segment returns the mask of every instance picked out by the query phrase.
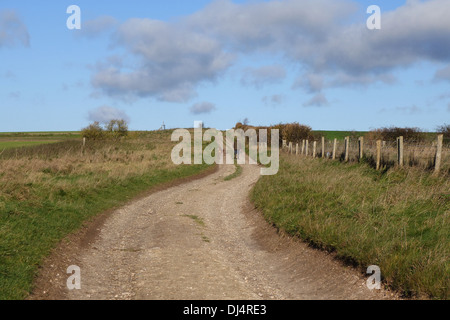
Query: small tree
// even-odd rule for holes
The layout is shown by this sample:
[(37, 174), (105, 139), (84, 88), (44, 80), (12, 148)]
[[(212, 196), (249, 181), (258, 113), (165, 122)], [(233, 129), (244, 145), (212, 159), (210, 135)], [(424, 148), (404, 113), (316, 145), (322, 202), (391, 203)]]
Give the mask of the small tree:
[(121, 119), (122, 120), (111, 120), (106, 126), (106, 130), (109, 134), (112, 137), (117, 139), (118, 138), (124, 137), (128, 135), (128, 126), (125, 120)]
[(105, 133), (101, 126), (100, 126), (99, 122), (94, 122), (87, 127), (83, 129), (81, 133), (84, 138), (91, 140), (100, 140), (104, 138), (105, 137)]

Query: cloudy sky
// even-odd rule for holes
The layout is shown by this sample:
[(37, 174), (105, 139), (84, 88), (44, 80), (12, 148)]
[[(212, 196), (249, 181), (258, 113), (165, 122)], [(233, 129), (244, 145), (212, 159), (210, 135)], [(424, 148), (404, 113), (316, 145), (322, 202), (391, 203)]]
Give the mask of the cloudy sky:
[[(203, 120), (207, 126), (226, 130), (245, 117), (255, 126), (297, 121), (318, 130), (366, 130), (390, 125), (419, 127), (425, 130), (433, 130), (439, 125), (450, 122), (450, 0), (283, 0), (273, 1), (251, 0), (190, 0), (64, 1), (0, 0), (0, 132), (78, 130), (92, 122), (120, 117), (129, 121), (131, 130), (157, 130), (163, 122), (170, 128), (194, 126), (194, 120)], [(381, 30), (368, 30), (366, 22), (369, 17), (367, 9), (371, 4), (381, 7)], [(67, 29), (68, 8), (73, 3), (81, 8), (81, 30)]]

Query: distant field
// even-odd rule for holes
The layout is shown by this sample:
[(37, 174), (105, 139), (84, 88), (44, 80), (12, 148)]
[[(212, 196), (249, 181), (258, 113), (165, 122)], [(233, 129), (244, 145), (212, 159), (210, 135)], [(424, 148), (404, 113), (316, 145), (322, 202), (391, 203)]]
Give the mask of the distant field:
[(343, 140), (348, 136), (352, 136), (356, 135), (359, 136), (363, 136), (368, 132), (366, 131), (333, 131), (313, 130), (313, 133), (319, 134), (324, 136), (326, 140), (332, 140), (334, 139)]
[(0, 133), (0, 152), (5, 149), (18, 148), (60, 142), (73, 139), (81, 139), (81, 135), (80, 132), (19, 132), (15, 133)]
[(46, 137), (50, 137), (48, 136), (55, 137), (53, 136), (64, 137), (73, 137), (75, 136), (80, 137), (82, 133), (75, 131), (68, 131), (64, 132), (61, 131), (57, 132), (0, 132), (0, 137), (16, 137), (20, 136), (21, 137), (25, 136), (26, 137), (31, 136), (36, 137), (34, 136)]
[(41, 140), (31, 141), (33, 140), (28, 141), (24, 140), (25, 141), (2, 141), (0, 138), (0, 150), (14, 148), (30, 146), (59, 142), (58, 140)]
[[(369, 131), (335, 131), (317, 130), (313, 130), (313, 133), (317, 134), (322, 135), (328, 140), (334, 140), (335, 138), (339, 140), (344, 140), (346, 136), (354, 137), (358, 137), (366, 135)], [(429, 132), (425, 132), (425, 135), (426, 139), (432, 140), (436, 138), (437, 134), (438, 133)]]

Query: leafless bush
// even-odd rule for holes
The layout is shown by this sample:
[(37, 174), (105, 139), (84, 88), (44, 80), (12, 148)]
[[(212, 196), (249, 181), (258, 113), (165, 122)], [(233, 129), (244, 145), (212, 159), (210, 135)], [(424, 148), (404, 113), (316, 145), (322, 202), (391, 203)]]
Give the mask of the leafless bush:
[(444, 139), (448, 140), (449, 138), (450, 140), (450, 126), (449, 124), (445, 124), (441, 126), (440, 126), (437, 128), (437, 132), (441, 134), (444, 134)]

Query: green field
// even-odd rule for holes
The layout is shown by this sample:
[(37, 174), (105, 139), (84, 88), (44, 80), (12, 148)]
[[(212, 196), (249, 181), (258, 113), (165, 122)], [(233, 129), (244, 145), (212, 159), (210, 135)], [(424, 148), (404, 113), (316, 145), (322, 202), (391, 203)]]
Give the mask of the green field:
[[(324, 136), (326, 140), (334, 140), (335, 138), (339, 140), (344, 140), (347, 136), (351, 137), (356, 138), (366, 135), (369, 131), (337, 131), (315, 130), (311, 131), (315, 134), (316, 134)], [(433, 140), (437, 137), (437, 133), (431, 132), (425, 132), (424, 134), (427, 140)]]
[(343, 140), (348, 136), (356, 136), (358, 137), (363, 136), (368, 132), (366, 131), (330, 131), (316, 130), (311, 131), (315, 134), (323, 135), (324, 136), (326, 140), (334, 140), (335, 138), (339, 140)]
[(55, 137), (62, 138), (75, 137), (79, 137), (81, 136), (80, 132), (76, 131), (58, 131), (56, 132), (0, 132), (0, 137), (37, 137), (35, 136), (42, 137)]
[(14, 148), (25, 147), (38, 145), (51, 143), (60, 142), (57, 140), (31, 140), (19, 141), (21, 140), (15, 141), (2, 141), (0, 138), (0, 150)]
[(0, 152), (5, 149), (25, 147), (59, 142), (74, 139), (81, 139), (81, 135), (80, 132), (19, 132), (15, 133), (0, 133)]

